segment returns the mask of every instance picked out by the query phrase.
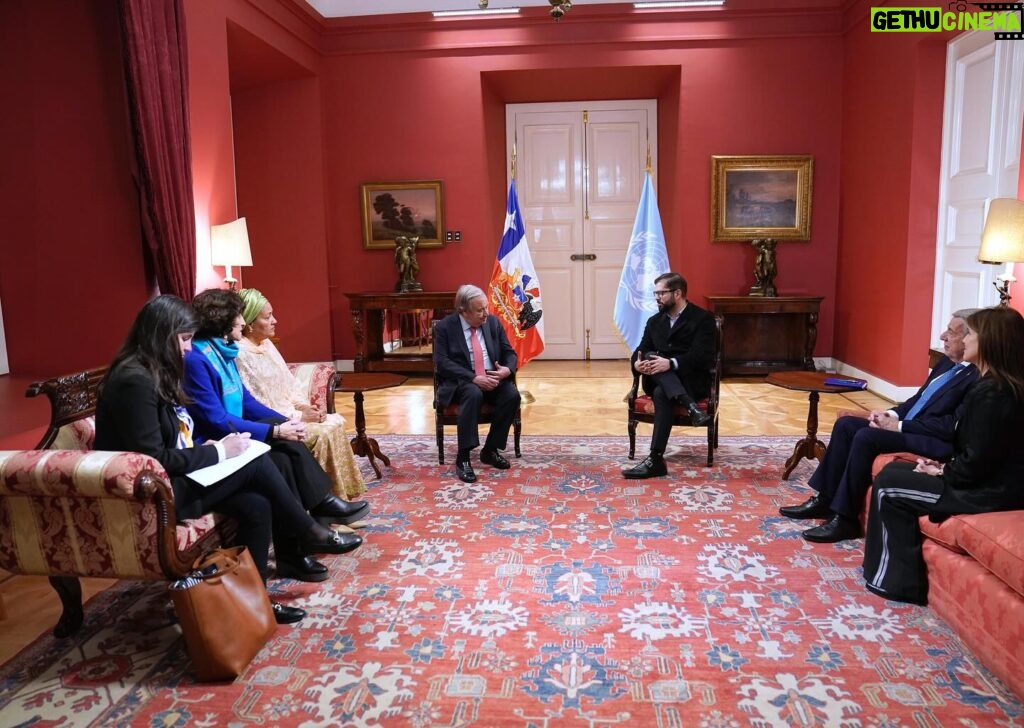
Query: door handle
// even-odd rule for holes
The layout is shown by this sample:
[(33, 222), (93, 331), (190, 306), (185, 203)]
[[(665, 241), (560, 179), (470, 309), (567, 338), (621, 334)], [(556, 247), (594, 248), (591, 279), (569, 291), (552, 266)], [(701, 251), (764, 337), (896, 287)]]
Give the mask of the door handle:
[(591, 261), (596, 260), (596, 254), (591, 253), (589, 254), (573, 254), (569, 257), (573, 261)]

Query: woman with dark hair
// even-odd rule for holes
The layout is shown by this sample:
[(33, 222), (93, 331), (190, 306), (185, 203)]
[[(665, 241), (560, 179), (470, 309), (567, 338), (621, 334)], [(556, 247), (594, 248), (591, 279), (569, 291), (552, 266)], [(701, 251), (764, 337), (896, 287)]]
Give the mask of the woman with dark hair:
[[(242, 383), (236, 364), (244, 321), (241, 314), (244, 303), (236, 292), (222, 289), (209, 289), (198, 294), (192, 303), (199, 323), (192, 350), (185, 356), (183, 386), (191, 401), (187, 407), (195, 422), (197, 434), (202, 438), (219, 439), (232, 432), (242, 432), (271, 445), (270, 456), (302, 506), (317, 520), (326, 525), (332, 523), (349, 524), (364, 516), (370, 510), (366, 501), (346, 502), (333, 495), (331, 481), (303, 443), (305, 423), (291, 419), (257, 401)], [(323, 564), (298, 552), (297, 544), (276, 543), (275, 552), (278, 574), (306, 581), (321, 581), (327, 578), (327, 569)], [(357, 534), (333, 534), (349, 551), (357, 548), (363, 541)]]
[[(175, 296), (163, 295), (150, 300), (140, 310), (123, 344), (99, 386), (96, 414), (95, 449), (134, 451), (154, 457), (163, 466), (171, 481), (176, 516), (180, 519), (196, 518), (211, 511), (235, 518), (238, 523), (238, 542), (248, 548), (265, 581), (272, 526), (275, 540), (283, 533), (305, 553), (343, 553), (331, 530), (311, 518), (295, 500), (283, 478), (268, 457), (262, 455), (208, 488), (190, 479), (187, 473), (242, 454), (248, 446), (249, 435), (232, 434), (196, 447), (192, 440), (193, 422), (184, 405), (188, 401), (181, 387), (182, 357), (190, 351), (197, 322), (189, 305)], [(297, 622), (305, 616), (304, 610), (274, 603), (275, 619), (281, 624)]]
[(952, 515), (1024, 509), (1024, 383), (1024, 319), (1015, 309), (1004, 307), (979, 310), (967, 318), (964, 360), (976, 364), (981, 378), (966, 395), (958, 411), (952, 458), (944, 464), (921, 458), (916, 464), (895, 462), (885, 467), (874, 481), (865, 546), (864, 569), (867, 590), (889, 599), (919, 604), (927, 603), (927, 575), (921, 553), (921, 536), (917, 519), (924, 514), (937, 521)]

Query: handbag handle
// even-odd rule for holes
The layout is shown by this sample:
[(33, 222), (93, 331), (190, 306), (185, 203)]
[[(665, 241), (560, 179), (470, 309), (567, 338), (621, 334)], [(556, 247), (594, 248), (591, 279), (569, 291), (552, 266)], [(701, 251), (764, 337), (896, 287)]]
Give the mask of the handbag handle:
[(217, 583), (223, 575), (236, 572), (239, 567), (241, 554), (246, 550), (245, 545), (227, 548), (216, 549), (197, 558), (193, 564), (194, 571), (190, 575), (211, 583)]

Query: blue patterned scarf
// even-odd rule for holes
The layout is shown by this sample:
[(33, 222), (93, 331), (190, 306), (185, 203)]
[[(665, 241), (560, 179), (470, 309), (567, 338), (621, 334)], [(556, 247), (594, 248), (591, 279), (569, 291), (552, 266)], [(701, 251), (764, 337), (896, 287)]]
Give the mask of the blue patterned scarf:
[(243, 385), (235, 361), (239, 351), (236, 341), (228, 343), (219, 338), (213, 339), (193, 340), (193, 346), (203, 353), (211, 362), (220, 375), (222, 387), (222, 402), (227, 413), (235, 417), (241, 418), (243, 409)]

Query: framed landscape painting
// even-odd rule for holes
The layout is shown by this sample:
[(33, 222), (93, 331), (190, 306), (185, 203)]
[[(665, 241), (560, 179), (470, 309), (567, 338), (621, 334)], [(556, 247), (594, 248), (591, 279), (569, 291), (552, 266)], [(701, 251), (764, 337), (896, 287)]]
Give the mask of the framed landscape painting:
[(779, 155), (775, 156), (712, 156), (712, 189), (711, 240), (748, 240), (760, 238), (770, 238), (780, 240), (808, 240), (810, 235), (811, 198), (813, 170), (813, 158), (809, 155)]
[(420, 237), (416, 248), (432, 248), (443, 247), (443, 199), (442, 184), (440, 180), (402, 182), (366, 183), (361, 185), (361, 202), (364, 244), (365, 249), (393, 249), (395, 236)]

